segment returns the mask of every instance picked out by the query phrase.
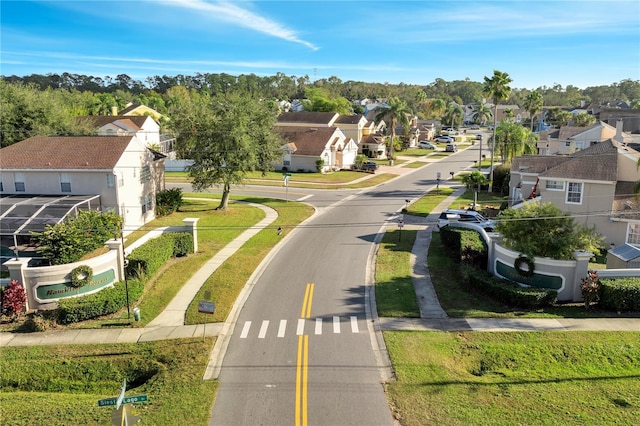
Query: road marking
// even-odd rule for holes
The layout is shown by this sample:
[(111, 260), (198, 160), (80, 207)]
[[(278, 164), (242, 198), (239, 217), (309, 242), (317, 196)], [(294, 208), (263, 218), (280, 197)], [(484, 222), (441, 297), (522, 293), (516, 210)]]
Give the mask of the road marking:
[(296, 333), (298, 336), (302, 335), (304, 332), (305, 319), (301, 318), (297, 320), (298, 321)]
[(286, 327), (287, 323), (287, 320), (280, 320), (280, 323), (278, 331), (277, 337), (282, 338), (285, 336)]
[(315, 284), (313, 283), (307, 283), (307, 284), (303, 301), (301, 313), (301, 318), (310, 318), (311, 314), (311, 309), (313, 297), (313, 293)]
[(264, 320), (262, 323), (259, 333), (258, 338), (263, 339), (265, 338), (268, 328), (269, 324), (269, 322), (268, 320)]
[(357, 320), (357, 316), (352, 316), (350, 317), (351, 325), (351, 329), (352, 333), (359, 333), (358, 323)]
[(303, 336), (299, 336), (298, 343), (296, 377), (295, 410), (295, 426), (308, 426), (308, 415), (307, 415), (308, 399), (308, 335)]
[(333, 319), (333, 331), (335, 334), (339, 334), (340, 332), (340, 320), (339, 316), (334, 316)]
[(251, 325), (251, 321), (246, 321), (243, 327), (240, 337), (242, 339), (247, 338)]
[(315, 325), (315, 334), (317, 335), (321, 335), (322, 333), (322, 318), (316, 318)]

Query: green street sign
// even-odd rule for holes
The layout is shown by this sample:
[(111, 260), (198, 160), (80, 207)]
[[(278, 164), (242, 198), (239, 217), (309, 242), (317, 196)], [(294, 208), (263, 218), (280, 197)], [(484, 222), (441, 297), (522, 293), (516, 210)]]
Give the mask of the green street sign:
[[(128, 404), (148, 401), (148, 394), (142, 394), (140, 395), (136, 395), (132, 396), (124, 397), (121, 404)], [(108, 398), (106, 399), (98, 400), (98, 406), (102, 407), (105, 406), (117, 406), (117, 398)]]

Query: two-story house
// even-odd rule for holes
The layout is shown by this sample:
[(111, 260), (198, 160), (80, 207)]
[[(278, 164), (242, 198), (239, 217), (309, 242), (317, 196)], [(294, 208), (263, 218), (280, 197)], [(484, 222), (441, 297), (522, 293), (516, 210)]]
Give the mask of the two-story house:
[(640, 153), (612, 139), (602, 142), (592, 143), (588, 148), (565, 156), (526, 156), (514, 158), (511, 165), (510, 194), (515, 203), (532, 196), (538, 196), (542, 202), (551, 202), (561, 210), (571, 214), (578, 223), (587, 226), (595, 226), (596, 230), (605, 237), (608, 244), (620, 245), (627, 243), (640, 246), (640, 204), (631, 189), (635, 181), (640, 181), (640, 172), (638, 168)]
[(600, 142), (609, 139), (613, 139), (621, 143), (627, 144), (633, 141), (631, 136), (622, 131), (622, 120), (619, 120), (616, 127), (600, 121), (590, 126), (581, 127), (571, 126), (562, 126), (561, 128), (539, 132), (538, 152), (541, 155), (570, 154), (589, 147), (593, 143)]
[(147, 148), (146, 144), (133, 135), (125, 136), (108, 136), (56, 137), (36, 136), (0, 149), (0, 191), (2, 208), (0, 214), (3, 254), (8, 250), (7, 245), (17, 246), (27, 241), (31, 231), (42, 231), (45, 225), (59, 223), (69, 214), (74, 214), (77, 207), (117, 212), (122, 216), (125, 231), (131, 231), (155, 218), (155, 193), (164, 188), (164, 156)]
[(317, 171), (317, 161), (322, 160), (321, 172), (327, 172), (350, 168), (355, 162), (355, 158), (358, 152), (358, 148), (353, 139), (347, 137), (338, 127), (329, 127), (309, 128), (297, 126), (277, 126), (276, 130), (287, 143), (282, 147), (283, 153), (282, 164), (274, 164), (274, 168), (278, 169), (296, 171)]

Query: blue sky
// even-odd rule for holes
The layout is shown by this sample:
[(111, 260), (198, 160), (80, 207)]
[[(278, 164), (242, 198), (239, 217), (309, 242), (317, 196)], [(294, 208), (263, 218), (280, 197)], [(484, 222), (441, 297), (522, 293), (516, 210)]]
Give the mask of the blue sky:
[(481, 81), (496, 69), (508, 73), (512, 79), (511, 87), (534, 89), (541, 86), (572, 85), (580, 88), (616, 83), (624, 79), (640, 80), (640, 1), (567, 1), (395, 0), (375, 1), (214, 1), (210, 0), (48, 1), (22, 1), (0, 0), (0, 74), (7, 76), (66, 72), (102, 77), (126, 74), (143, 82), (148, 76), (206, 73), (273, 75), (278, 72), (298, 77), (308, 75), (311, 80), (335, 76), (343, 80), (416, 84), (427, 85), (436, 79)]

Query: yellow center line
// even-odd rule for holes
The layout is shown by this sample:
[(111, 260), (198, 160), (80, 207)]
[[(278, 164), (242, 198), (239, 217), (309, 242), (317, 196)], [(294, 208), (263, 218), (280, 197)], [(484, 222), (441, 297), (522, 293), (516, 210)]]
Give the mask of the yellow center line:
[[(295, 415), (295, 426), (308, 426), (308, 360), (309, 336), (303, 334), (298, 336), (297, 362), (296, 373)], [(305, 290), (301, 313), (301, 318), (310, 318), (315, 283), (308, 283)]]

